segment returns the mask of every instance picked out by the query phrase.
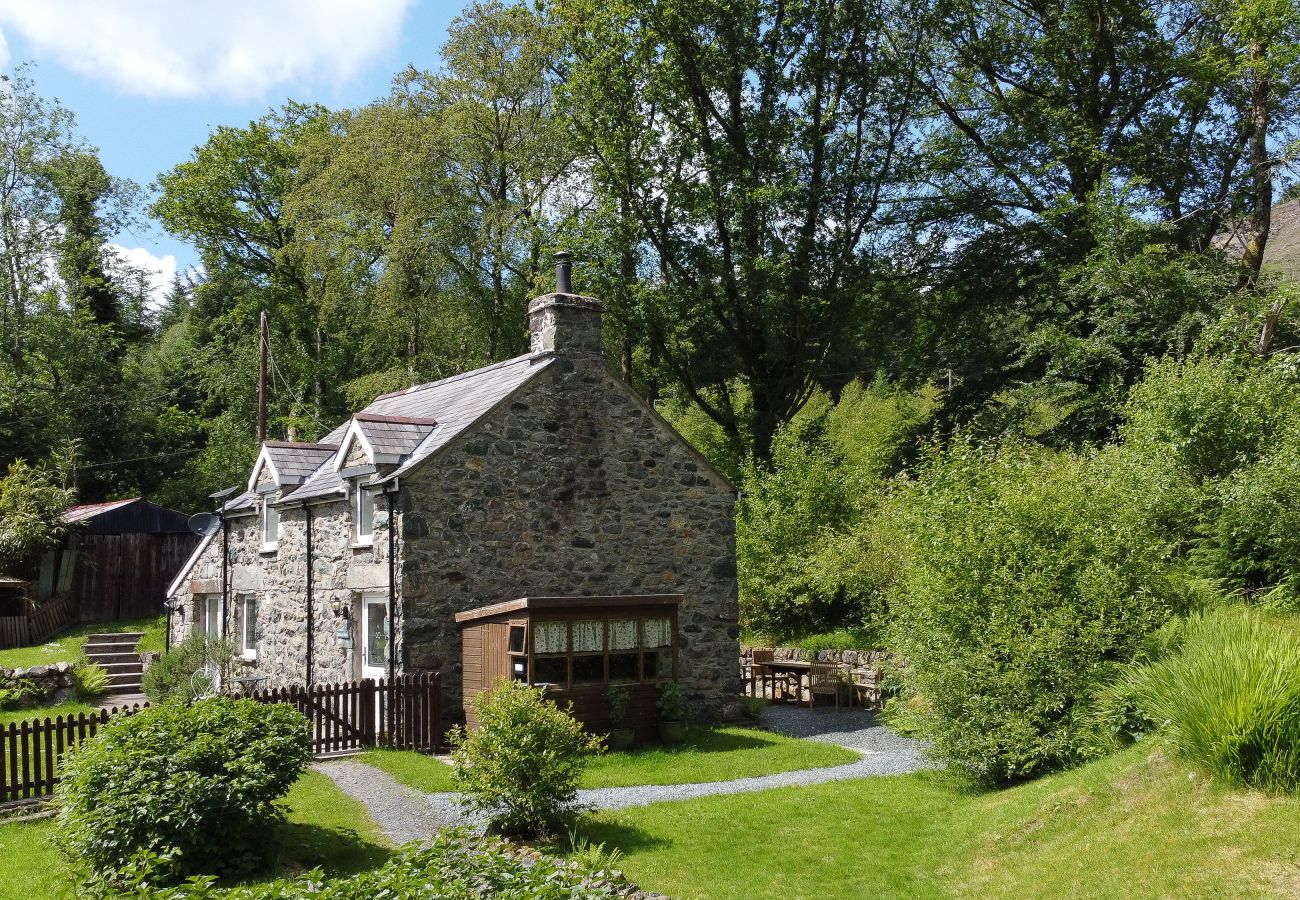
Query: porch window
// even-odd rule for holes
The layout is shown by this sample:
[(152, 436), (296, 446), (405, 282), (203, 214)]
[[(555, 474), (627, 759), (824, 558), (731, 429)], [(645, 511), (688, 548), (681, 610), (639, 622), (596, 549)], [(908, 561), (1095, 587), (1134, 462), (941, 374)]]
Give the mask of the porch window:
[(532, 625), (534, 664), (533, 683), (550, 683), (565, 686), (589, 684), (650, 682), (672, 677), (673, 632), (671, 617), (651, 617), (557, 621), (534, 621)]

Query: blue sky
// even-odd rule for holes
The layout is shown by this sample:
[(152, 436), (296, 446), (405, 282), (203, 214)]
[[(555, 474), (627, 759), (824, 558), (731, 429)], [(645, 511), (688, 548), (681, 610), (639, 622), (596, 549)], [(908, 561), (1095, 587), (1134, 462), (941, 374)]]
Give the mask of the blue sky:
[[(81, 135), (98, 148), (109, 172), (147, 186), (160, 173), (183, 161), (218, 125), (243, 125), (289, 99), (341, 107), (360, 105), (385, 94), (393, 75), (409, 65), (436, 69), (449, 24), (468, 0), (110, 0), (0, 0), (0, 65), (7, 71), (20, 62), (35, 62), (34, 78), (42, 95), (57, 97), (76, 114)], [(156, 268), (159, 285), (168, 280), (171, 265), (183, 270), (197, 261), (193, 249), (152, 224), (114, 238), (136, 264)]]

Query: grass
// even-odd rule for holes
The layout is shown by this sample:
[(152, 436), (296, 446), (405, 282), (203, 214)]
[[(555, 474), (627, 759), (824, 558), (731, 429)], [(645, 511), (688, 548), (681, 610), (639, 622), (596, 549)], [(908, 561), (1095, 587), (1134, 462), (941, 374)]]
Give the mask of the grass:
[(1080, 769), (996, 793), (978, 794), (947, 774), (923, 773), (679, 802), (587, 817), (581, 830), (591, 840), (622, 851), (619, 866), (636, 882), (683, 900), (702, 898), (950, 897), (1259, 897), (1300, 894), (1300, 800), (1220, 789), (1145, 744)]
[(58, 716), (75, 715), (81, 712), (89, 714), (97, 711), (97, 707), (76, 701), (69, 701), (65, 703), (53, 706), (45, 706), (25, 709), (7, 710), (0, 711), (0, 727), (13, 723), (19, 723), (23, 721), (50, 718)]
[[(587, 788), (696, 783), (731, 779), (849, 763), (857, 759), (857, 754), (836, 746), (801, 740), (754, 729), (729, 727), (692, 727), (685, 744), (675, 748), (649, 747), (626, 753), (610, 753), (594, 760), (583, 777), (582, 787)], [(376, 750), (364, 755), (361, 759), (387, 772), (402, 784), (427, 792), (453, 791), (450, 767), (439, 759), (412, 752)]]
[[(282, 803), (288, 815), (280, 828), (280, 852), (275, 869), (262, 880), (295, 875), (319, 866), (329, 875), (346, 875), (380, 866), (390, 855), (390, 844), (370, 818), (362, 804), (344, 794), (325, 776), (311, 770), (303, 774)], [(68, 896), (71, 892), (68, 863), (55, 847), (55, 823), (50, 820), (20, 823), (0, 824), (0, 900), (27, 900)]]
[(140, 651), (163, 651), (165, 639), (165, 624), (162, 616), (138, 619), (80, 625), (64, 632), (49, 642), (41, 645), (0, 650), (0, 667), (13, 668), (24, 668), (61, 662), (76, 662), (81, 658), (87, 636), (94, 633), (114, 633), (132, 631), (143, 631), (144, 635), (139, 644)]

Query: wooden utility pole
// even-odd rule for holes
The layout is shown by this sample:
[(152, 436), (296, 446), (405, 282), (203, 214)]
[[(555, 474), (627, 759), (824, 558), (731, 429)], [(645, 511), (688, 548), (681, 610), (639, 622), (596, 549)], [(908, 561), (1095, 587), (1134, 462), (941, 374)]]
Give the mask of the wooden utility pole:
[(267, 412), (267, 388), (269, 344), (269, 330), (267, 312), (263, 310), (260, 315), (259, 335), (260, 359), (258, 390), (257, 432), (259, 445), (266, 440)]

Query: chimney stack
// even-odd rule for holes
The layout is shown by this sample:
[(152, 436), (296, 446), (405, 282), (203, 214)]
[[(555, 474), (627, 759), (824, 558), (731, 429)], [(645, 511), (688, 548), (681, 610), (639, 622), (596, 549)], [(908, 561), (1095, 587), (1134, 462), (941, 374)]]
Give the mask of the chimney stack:
[(536, 297), (528, 306), (531, 351), (535, 354), (554, 353), (570, 356), (579, 355), (603, 357), (601, 326), (602, 305), (598, 299), (572, 293), (572, 270), (571, 253), (559, 252), (554, 255), (556, 266), (556, 292)]

